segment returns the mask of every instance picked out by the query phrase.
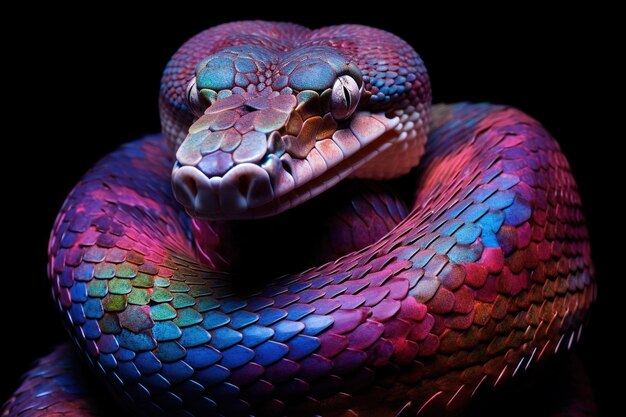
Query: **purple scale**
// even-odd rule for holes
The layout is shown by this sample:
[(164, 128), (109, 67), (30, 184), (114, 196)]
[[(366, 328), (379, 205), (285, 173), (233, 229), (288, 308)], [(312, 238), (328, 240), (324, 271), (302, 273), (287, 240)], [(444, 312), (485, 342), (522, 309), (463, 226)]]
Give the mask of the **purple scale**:
[(329, 316), (322, 316), (315, 314), (305, 317), (302, 321), (305, 326), (304, 334), (308, 335), (313, 336), (317, 335), (333, 325), (334, 319)]
[(336, 311), (331, 314), (333, 321), (332, 331), (337, 334), (341, 334), (346, 333), (352, 330), (358, 326), (365, 321), (366, 317), (365, 311), (361, 309), (357, 310), (347, 310), (341, 309)]
[(382, 301), (378, 304), (372, 307), (372, 318), (377, 321), (381, 322), (385, 322), (394, 317), (399, 311), (401, 306), (401, 302), (397, 300), (386, 299)]
[[(318, 278), (312, 280), (310, 284), (314, 288), (319, 289), (333, 282), (337, 283), (338, 284), (344, 281), (337, 280), (337, 277), (325, 276)], [(344, 274), (339, 273), (338, 276), (345, 275), (344, 280), (350, 277), (350, 273), (342, 273)], [(304, 282), (301, 284), (305, 284)], [(308, 284), (310, 283), (305, 283)]]
[(221, 327), (216, 329), (211, 332), (211, 340), (210, 344), (216, 349), (220, 351), (227, 348), (232, 346), (242, 341), (243, 337), (241, 333), (232, 329), (228, 327)]
[(86, 322), (86, 317), (82, 304), (74, 303), (70, 306), (69, 313), (72, 323), (72, 325), (82, 325)]
[(249, 362), (239, 368), (234, 370), (231, 375), (230, 380), (233, 383), (238, 386), (243, 386), (248, 385), (259, 379), (263, 375), (264, 371), (264, 367), (260, 365), (253, 362)]
[(316, 354), (314, 354), (299, 362), (301, 367), (298, 376), (306, 381), (313, 381), (318, 379), (323, 376), (328, 374), (333, 368), (333, 362), (328, 359)]
[[(312, 313), (316, 311), (316, 307), (310, 304), (297, 303), (299, 304), (294, 304), (287, 307), (284, 309), (288, 312), (287, 318), (290, 320), (298, 321), (307, 315)], [(319, 300), (322, 301), (324, 300)], [(325, 313), (320, 313), (323, 314)]]
[(265, 109), (270, 106), (270, 101), (265, 97), (256, 97), (254, 98), (245, 102), (245, 106), (246, 106), (255, 110), (261, 110)]
[(264, 374), (264, 379), (265, 379), (274, 384), (279, 384), (284, 383), (293, 379), (300, 370), (300, 365), (295, 362), (288, 359), (281, 359), (280, 361), (274, 364), (267, 367)]
[(348, 348), (332, 359), (334, 364), (333, 371), (340, 375), (349, 373), (353, 371), (359, 367), (364, 363), (367, 358), (367, 354), (365, 352)]
[(61, 242), (61, 246), (65, 248), (70, 248), (75, 245), (76, 242), (78, 237), (78, 234), (67, 231), (67, 232), (63, 233), (62, 236)]
[[(358, 280), (353, 280), (345, 282), (345, 292), (349, 294), (354, 294), (359, 292), (366, 288), (370, 285), (370, 281), (369, 277), (364, 279)], [(327, 286), (327, 294), (330, 298), (330, 291)], [(383, 275), (388, 276), (386, 273)]]
[(273, 108), (268, 108), (258, 112), (254, 120), (254, 128), (258, 131), (264, 133), (268, 133), (279, 130), (287, 121), (289, 114), (288, 112), (284, 112)]
[(303, 303), (307, 303), (306, 301), (302, 300), (300, 295), (296, 294), (289, 293), (285, 293), (277, 296), (274, 300), (274, 306), (277, 308), (284, 309), (290, 305), (299, 301)]
[(270, 100), (270, 106), (275, 109), (287, 114), (291, 112), (296, 106), (297, 102), (296, 98), (291, 94), (281, 94), (271, 99)]
[(268, 308), (261, 311), (260, 312), (259, 324), (262, 326), (267, 326), (277, 322), (277, 321), (281, 320), (287, 316), (287, 312), (284, 310), (273, 308)]
[(161, 391), (169, 389), (171, 385), (168, 380), (158, 373), (156, 373), (149, 375), (143, 375), (141, 381), (142, 384), (150, 391)]
[(139, 371), (133, 362), (127, 362), (119, 361), (116, 372), (124, 382), (124, 384), (129, 383), (137, 382), (141, 381), (142, 374)]
[(105, 354), (101, 354), (98, 359), (98, 360), (104, 369), (110, 371), (115, 370), (117, 367), (118, 363), (116, 359), (113, 354), (107, 353)]
[(239, 145), (233, 154), (233, 158), (236, 163), (243, 163), (248, 162), (255, 163), (260, 161), (267, 151), (266, 137), (261, 133), (253, 131), (244, 134)]
[(274, 335), (274, 331), (272, 329), (265, 327), (256, 325), (252, 325), (242, 329), (243, 340), (242, 343), (248, 347), (253, 347), (258, 345), (268, 340)]
[[(350, 268), (350, 274), (352, 279), (357, 280), (362, 278), (372, 270), (372, 266), (370, 265), (361, 265), (363, 266), (354, 267), (354, 269)], [(344, 274), (339, 273), (336, 278), (345, 280), (346, 278)], [(337, 281), (335, 281), (335, 284), (340, 283)]]
[(120, 348), (115, 354), (116, 359), (124, 361), (129, 361), (134, 359), (137, 355), (136, 353), (130, 350), (122, 348)]
[(245, 100), (242, 95), (231, 95), (225, 98), (222, 98), (215, 103), (217, 104), (210, 106), (207, 113), (211, 113), (212, 114), (229, 110), (238, 108), (244, 104)]
[(228, 314), (246, 307), (247, 303), (246, 301), (241, 299), (232, 298), (224, 301), (221, 306), (221, 309), (223, 313)]
[(282, 320), (272, 326), (274, 331), (274, 335), (273, 340), (280, 342), (284, 342), (287, 341), (299, 333), (304, 330), (305, 326), (302, 322), (298, 322), (289, 320)]
[(234, 165), (231, 154), (226, 152), (220, 151), (219, 150), (209, 155), (204, 156), (197, 166), (204, 174), (208, 176), (221, 175), (229, 169)]
[(129, 256), (129, 262), (137, 263), (141, 264), (140, 265), (138, 269), (139, 272), (151, 275), (156, 275), (159, 271), (159, 266), (154, 263), (149, 261), (145, 262), (143, 260), (139, 262), (134, 262)]
[(349, 344), (347, 336), (343, 336), (330, 332), (326, 332), (318, 338), (320, 345), (320, 349), (316, 353), (326, 358), (331, 358), (337, 355), (345, 349), (347, 349)]
[(325, 296), (327, 292), (323, 290), (309, 289), (299, 293), (299, 301), (306, 304), (310, 303)]
[(108, 353), (114, 353), (118, 350), (120, 346), (115, 336), (110, 334), (104, 334), (100, 336), (97, 342), (98, 348), (101, 352)]
[(84, 303), (87, 299), (87, 285), (83, 282), (76, 282), (70, 289), (70, 293), (73, 303)]
[(118, 238), (117, 236), (110, 234), (103, 234), (98, 237), (97, 241), (97, 245), (103, 248), (113, 248)]
[(120, 248), (112, 248), (112, 249), (108, 251), (105, 258), (107, 262), (116, 263), (121, 263), (125, 261), (127, 255), (127, 251), (119, 249)]
[(73, 272), (73, 270), (69, 269), (64, 269), (59, 276), (59, 284), (63, 287), (72, 287), (74, 283)]
[(83, 252), (81, 249), (77, 248), (72, 248), (74, 249), (67, 249), (65, 252), (65, 265), (75, 267), (79, 266), (82, 260)]
[[(187, 354), (184, 361), (196, 369), (200, 369), (205, 368), (218, 362), (222, 358), (222, 354), (217, 350), (208, 346), (200, 346), (187, 349)], [(151, 362), (153, 358), (147, 358), (149, 366), (155, 366), (156, 362)], [(159, 365), (158, 369), (160, 369), (160, 363), (154, 356), (154, 361), (157, 361)]]
[(346, 294), (340, 295), (333, 299), (341, 303), (341, 309), (355, 309), (361, 306), (365, 303), (366, 299), (363, 295), (353, 295)]
[[(382, 271), (371, 273), (367, 275), (363, 282), (367, 279), (372, 287), (380, 287), (384, 285), (392, 276), (392, 272), (387, 270), (382, 270)], [(355, 280), (350, 283), (356, 282)], [(348, 292), (354, 292), (353, 290)]]
[(321, 315), (325, 315), (330, 313), (340, 308), (341, 308), (341, 303), (334, 299), (329, 299), (325, 298), (323, 299), (319, 299), (312, 303), (315, 313)]
[(297, 282), (288, 286), (288, 291), (292, 293), (297, 293), (302, 291), (312, 286), (316, 288), (320, 288), (315, 285), (315, 281), (318, 281), (316, 280), (312, 281), (314, 282), (309, 282), (305, 281), (301, 282)]
[(246, 311), (238, 311), (232, 314), (231, 319), (230, 326), (236, 330), (245, 327), (258, 321), (259, 317), (257, 314)]

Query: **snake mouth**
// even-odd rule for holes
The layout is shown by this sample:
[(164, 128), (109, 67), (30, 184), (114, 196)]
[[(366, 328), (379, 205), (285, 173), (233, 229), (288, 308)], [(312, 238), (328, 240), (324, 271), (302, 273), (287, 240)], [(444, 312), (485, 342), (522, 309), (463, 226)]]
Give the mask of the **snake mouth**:
[[(242, 97), (222, 101), (221, 106), (214, 110), (219, 101), (192, 125), (189, 134), (177, 152), (177, 160), (172, 173), (172, 184), (175, 197), (193, 218), (223, 220), (254, 219), (278, 214), (303, 202), (325, 191), (386, 149), (405, 134), (394, 129), (399, 123), (399, 117), (389, 118), (383, 113), (357, 112), (345, 121), (338, 123), (326, 116), (313, 115), (298, 125), (297, 137), (290, 130), (290, 122), (296, 104), (293, 95), (279, 95), (275, 107), (268, 106), (269, 110), (235, 113), (234, 108), (241, 108), (246, 99)], [(226, 125), (224, 112), (237, 121), (222, 131), (215, 129), (215, 125)], [(280, 106), (292, 113), (282, 114), (275, 109)], [(248, 129), (239, 122), (251, 119)]]

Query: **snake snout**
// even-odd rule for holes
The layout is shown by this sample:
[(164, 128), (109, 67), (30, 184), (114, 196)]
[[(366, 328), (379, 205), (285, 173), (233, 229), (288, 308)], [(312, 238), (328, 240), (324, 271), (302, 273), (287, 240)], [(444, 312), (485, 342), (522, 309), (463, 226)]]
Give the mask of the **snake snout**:
[(172, 177), (172, 182), (174, 194), (177, 200), (187, 208), (194, 217), (217, 219), (222, 217), (223, 213), (241, 213), (268, 203), (274, 198), (269, 174), (259, 166), (251, 163), (242, 163), (232, 168), (222, 177), (215, 177), (209, 178), (197, 168), (189, 166), (175, 167)]
[(243, 218), (263, 216), (274, 214), (272, 202), (277, 196), (274, 190), (281, 165), (278, 159), (285, 151), (285, 144), (279, 132), (285, 126), (296, 103), (296, 98), (289, 94), (266, 97), (251, 95), (233, 95), (219, 100), (212, 105), (190, 126), (188, 135), (178, 149), (176, 156), (177, 162), (172, 175), (172, 184), (176, 198), (194, 217), (214, 219), (238, 217)]
[[(394, 143), (416, 135), (412, 130), (413, 123), (407, 119), (407, 131), (403, 131), (398, 117), (389, 117), (383, 113), (357, 111), (344, 120), (339, 119), (353, 109), (338, 107), (335, 112), (343, 111), (336, 117), (327, 101), (323, 106), (321, 95), (312, 90), (296, 94), (281, 94), (264, 97), (253, 94), (236, 94), (217, 100), (189, 127), (189, 133), (176, 152), (177, 163), (172, 176), (175, 195), (193, 217), (216, 220), (223, 219), (247, 219), (272, 216), (301, 203), (328, 189)], [(420, 159), (405, 148), (402, 159), (412, 167)], [(329, 90), (325, 100), (332, 94)]]

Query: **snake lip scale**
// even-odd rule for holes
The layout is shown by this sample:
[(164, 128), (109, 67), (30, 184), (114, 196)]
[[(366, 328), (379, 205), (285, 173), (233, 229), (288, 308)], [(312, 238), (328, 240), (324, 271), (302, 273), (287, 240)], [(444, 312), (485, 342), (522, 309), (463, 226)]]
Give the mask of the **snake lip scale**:
[[(201, 211), (203, 194), (199, 193), (189, 199), (185, 190), (181, 190), (176, 194), (190, 215), (195, 218), (201, 218), (214, 220), (260, 218), (278, 214), (288, 209), (296, 206), (328, 189), (347, 177), (354, 171), (385, 150), (394, 145), (394, 140), (385, 137), (385, 134), (398, 124), (398, 118), (388, 119), (384, 115), (379, 115), (378, 120), (384, 120), (386, 124), (386, 129), (379, 137), (373, 137), (371, 141), (353, 154), (348, 156), (331, 169), (321, 173), (316, 177), (276, 198), (258, 206), (247, 205), (247, 209), (243, 212), (217, 212), (205, 213)], [(186, 185), (190, 180), (188, 176), (180, 176), (178, 164), (174, 169), (172, 174), (175, 192)], [(196, 172), (188, 174), (193, 180), (206, 183), (207, 179)], [(246, 182), (250, 184), (254, 182), (254, 178), (246, 178)], [(203, 187), (196, 183), (192, 186), (196, 190)], [(246, 193), (250, 191), (246, 189)]]
[[(538, 360), (542, 361), (575, 343), (596, 293), (586, 226), (575, 181), (556, 141), (531, 117), (508, 106), (466, 103), (431, 105), (430, 81), (424, 63), (410, 45), (391, 33), (360, 25), (339, 25), (314, 30), (288, 23), (245, 21), (215, 26), (191, 38), (173, 55), (164, 72), (158, 101), (163, 132), (126, 144), (97, 163), (71, 191), (57, 217), (49, 243), (49, 275), (52, 291), (75, 348), (64, 344), (38, 362), (3, 408), (2, 417), (34, 415), (99, 415), (98, 406), (80, 370), (83, 361), (104, 382), (118, 404), (135, 414), (150, 416), (400, 416), (461, 414), (479, 391), (506, 383)], [(316, 265), (302, 272), (271, 275), (293, 260)], [(573, 400), (568, 409), (591, 416), (593, 407)], [(413, 194), (408, 202), (398, 194)]]

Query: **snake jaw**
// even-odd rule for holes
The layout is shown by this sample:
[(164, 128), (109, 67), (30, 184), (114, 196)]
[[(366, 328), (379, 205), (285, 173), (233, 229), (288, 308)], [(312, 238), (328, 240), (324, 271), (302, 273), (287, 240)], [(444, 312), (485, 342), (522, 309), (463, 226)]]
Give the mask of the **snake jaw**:
[(188, 135), (177, 151), (177, 162), (172, 173), (174, 195), (193, 217), (208, 219), (245, 219), (271, 216), (295, 206), (330, 188), (403, 136), (396, 128), (400, 122), (398, 117), (389, 118), (384, 113), (356, 112), (344, 121), (336, 121), (330, 113), (329, 105), (319, 101), (330, 100), (330, 94), (305, 91), (297, 95), (283, 94), (267, 97), (256, 95), (232, 95), (216, 102), (190, 127)]

